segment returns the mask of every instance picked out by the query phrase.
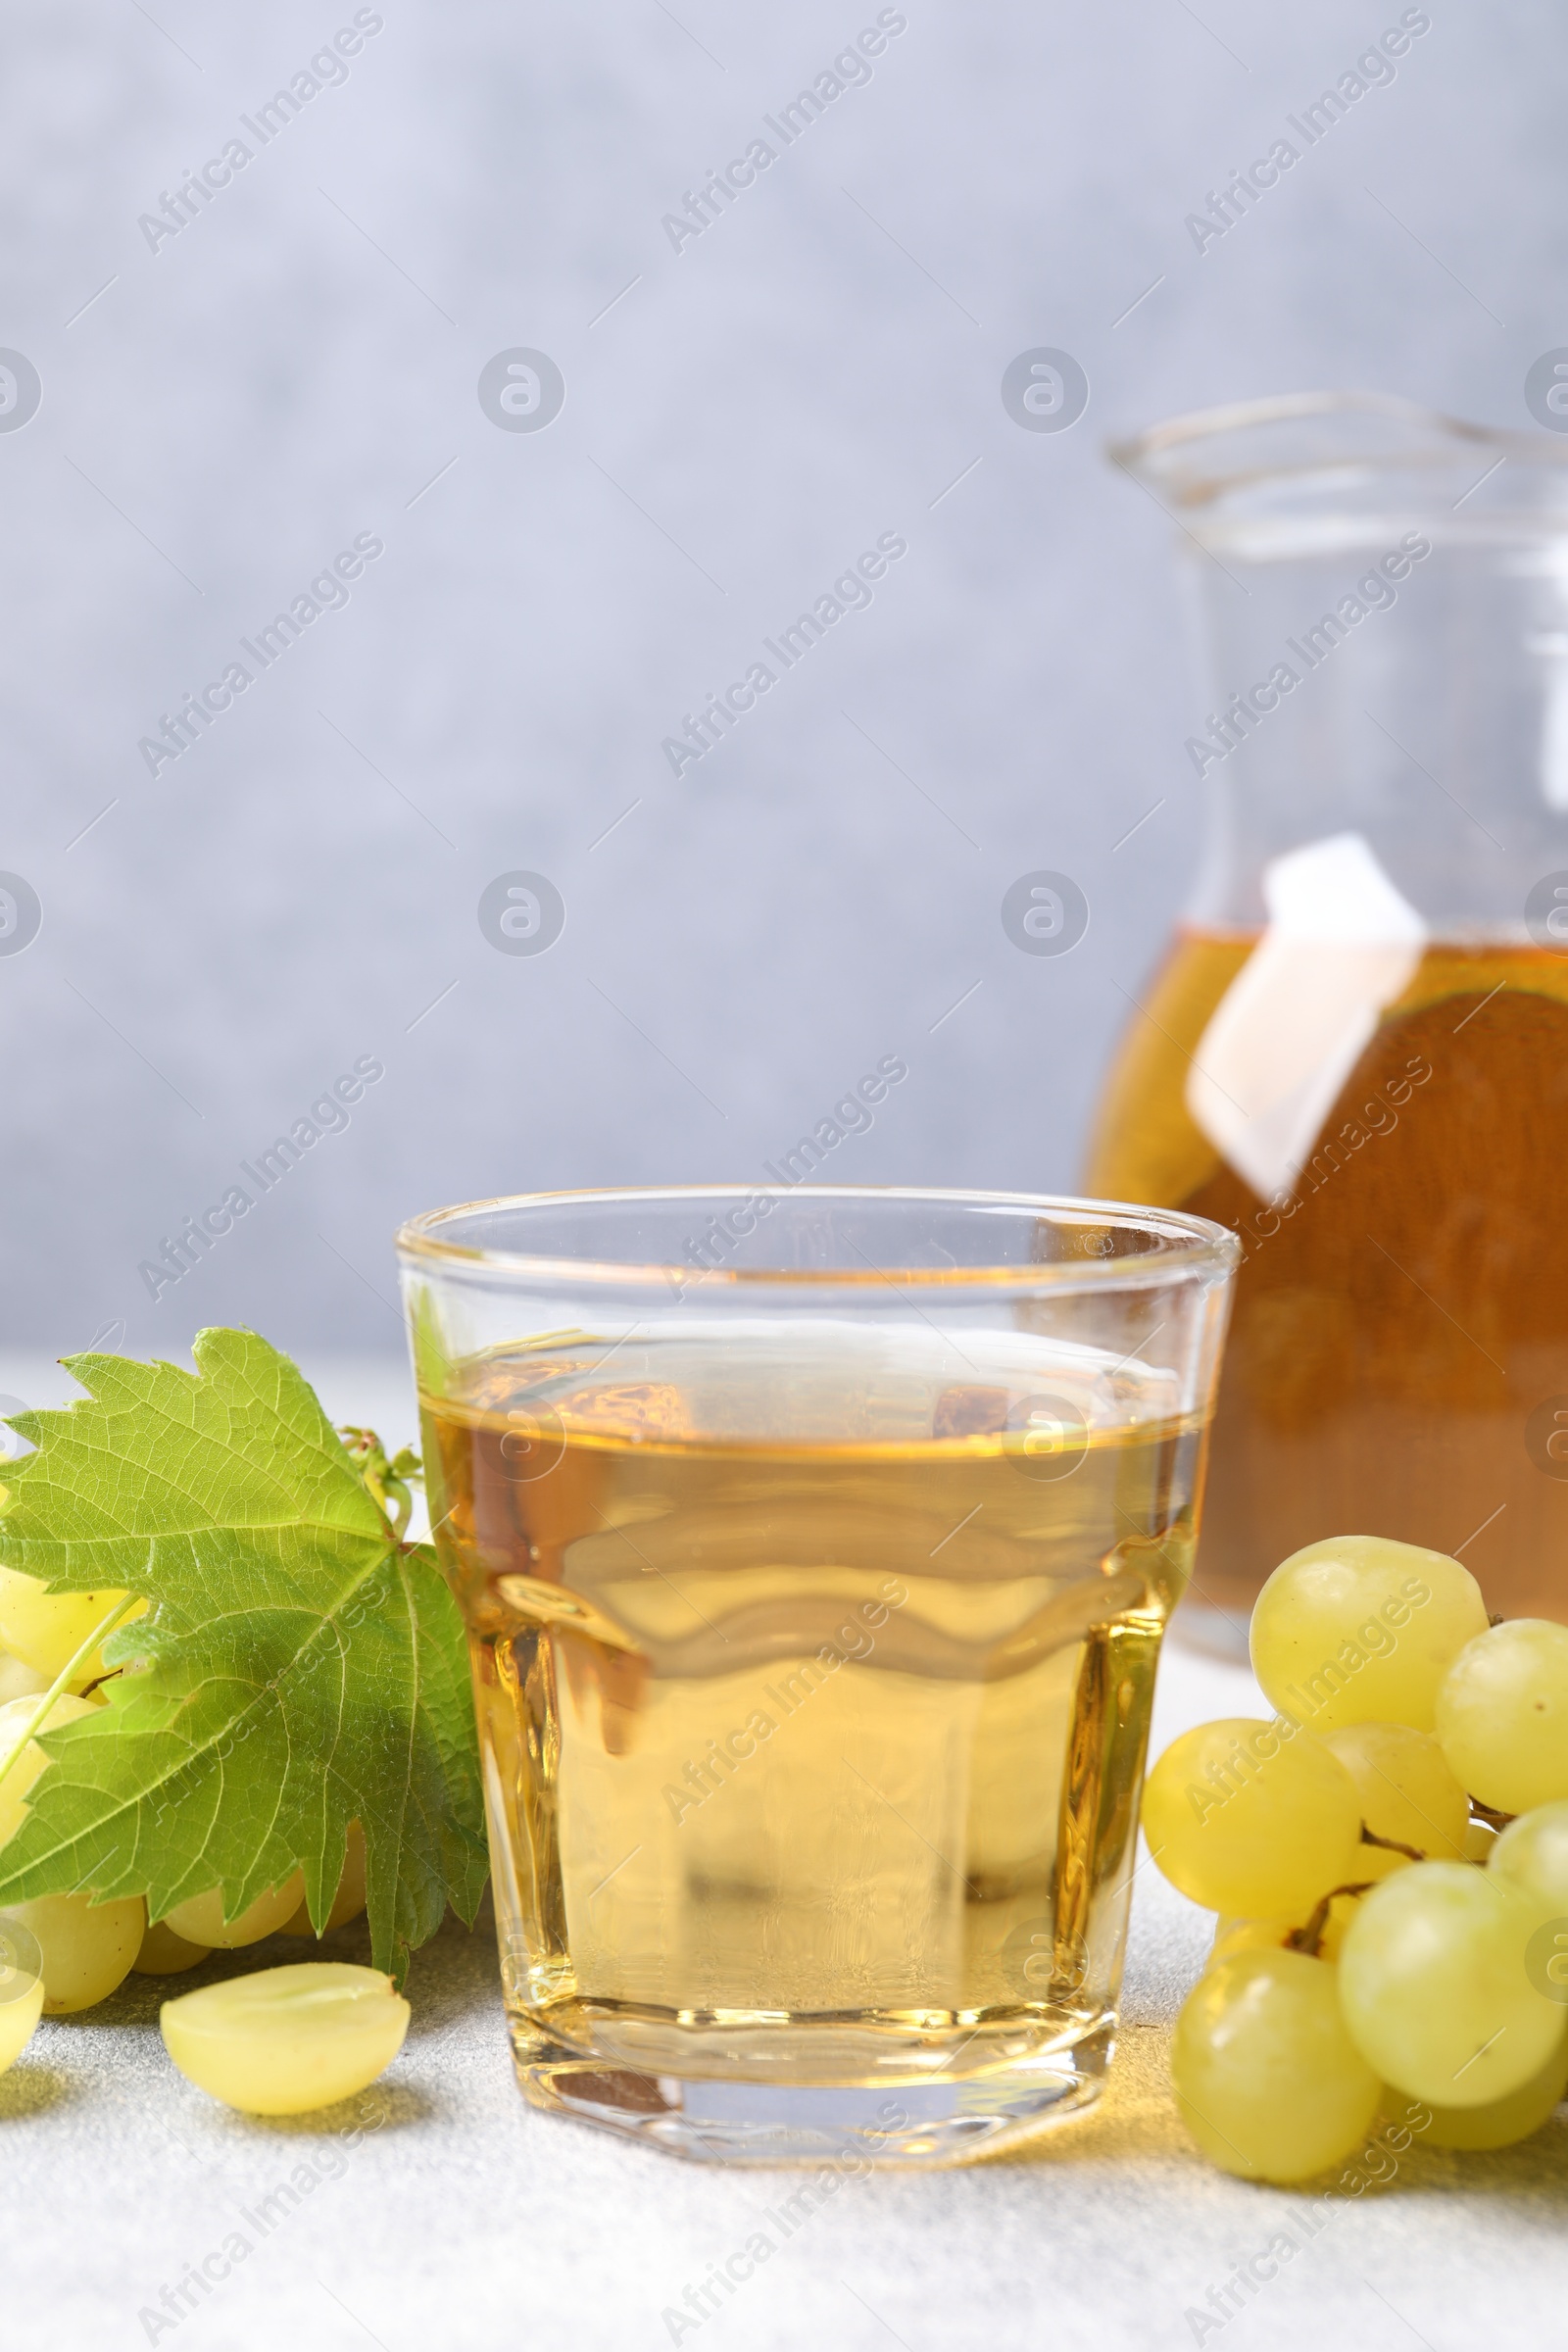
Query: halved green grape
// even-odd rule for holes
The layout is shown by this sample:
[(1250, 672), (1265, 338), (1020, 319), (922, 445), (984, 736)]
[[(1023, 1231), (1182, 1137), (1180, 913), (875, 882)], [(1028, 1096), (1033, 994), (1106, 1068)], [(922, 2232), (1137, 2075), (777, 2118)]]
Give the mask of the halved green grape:
[(1171, 2073), (1178, 2109), (1198, 2144), (1220, 2168), (1244, 2178), (1285, 2182), (1307, 2179), (1351, 2156), (1365, 2141), (1382, 2096), (1382, 2083), (1350, 2040), (1340, 2012), (1333, 1967), (1298, 1952), (1254, 1950), (1240, 1952), (1206, 1973), (1182, 2007), (1172, 2044)]
[[(1450, 1771), (1437, 1738), (1400, 1723), (1368, 1721), (1344, 1726), (1323, 1736), (1323, 1744), (1343, 1762), (1356, 1786), (1364, 1828), (1431, 1859), (1464, 1859), (1470, 1809), (1466, 1792)], [(1374, 1881), (1409, 1865), (1412, 1856), (1365, 1843), (1358, 1864), (1358, 1877)]]
[(7, 2071), (28, 2043), (41, 2016), (45, 1995), (42, 1972), (42, 1953), (36, 1939), (13, 1913), (0, 1913), (0, 2073)]
[(1568, 2032), (1566, 2028), (1562, 2039), (1539, 2074), (1513, 2092), (1485, 2106), (1465, 2108), (1430, 2108), (1432, 2121), (1422, 2133), (1424, 2141), (1450, 2149), (1493, 2149), (1516, 2143), (1533, 2133), (1548, 2119), (1568, 2089)]
[(1563, 2028), (1563, 2011), (1534, 1986), (1527, 1970), (1526, 1953), (1540, 1911), (1494, 1873), (1462, 1863), (1423, 1861), (1387, 1879), (1365, 1897), (1346, 1936), (1339, 1963), (1340, 1994), (1348, 2028), (1362, 2054), (1389, 2083), (1436, 2107), (1482, 2107), (1520, 2088), (1544, 2066)]
[(1304, 1917), (1321, 1895), (1357, 1878), (1360, 1848), (1360, 1805), (1350, 1774), (1321, 1743), (1290, 1727), (1248, 1719), (1224, 1719), (1183, 1734), (1166, 1749), (1148, 1777), (1141, 1816), (1152, 1857), (1164, 1875), (1191, 1898), (1210, 1909), (1256, 1918)]
[(1451, 1770), (1483, 1804), (1500, 1812), (1519, 1814), (1568, 1796), (1568, 1627), (1544, 1620), (1513, 1618), (1478, 1635), (1455, 1658), (1444, 1680), (1437, 1700), (1436, 1729)]
[(209, 1957), (212, 1947), (186, 1940), (169, 1927), (166, 1920), (147, 1928), (132, 1967), (135, 1973), (153, 1975), (182, 1973)]
[(1487, 1629), (1487, 1611), (1478, 1584), (1457, 1560), (1435, 1551), (1376, 1537), (1348, 1536), (1313, 1544), (1290, 1556), (1273, 1571), (1256, 1599), (1250, 1628), (1253, 1672), (1272, 1705), (1320, 1736), (1340, 1726), (1378, 1718), (1431, 1732), (1438, 1686), (1463, 1645)]
[(266, 1891), (232, 1921), (223, 1920), (224, 1899), (221, 1887), (213, 1887), (201, 1895), (185, 1899), (165, 1915), (165, 1924), (186, 1941), (226, 1949), (241, 1948), (282, 1929), (299, 1907), (304, 1891), (303, 1873), (296, 1869), (278, 1887)]
[(1487, 1868), (1514, 1886), (1525, 1897), (1536, 1903), (1544, 1914), (1568, 1917), (1568, 1801), (1559, 1801), (1537, 1807), (1509, 1824), (1494, 1841)]
[(341, 1963), (310, 1962), (264, 1971), (207, 1986), (162, 2005), (162, 2035), (175, 2065), (189, 2081), (230, 2106), (254, 2114), (294, 2115), (335, 2102), (368, 2086), (399, 2053), (407, 2031), (411, 2010), (381, 1972)]
[[(91, 2006), (115, 1990), (132, 1966), (146, 1924), (145, 1906), (140, 1896), (98, 1903), (84, 1893), (41, 1897), (8, 1906), (7, 1917), (26, 1927), (41, 1947), (45, 2013), (54, 2015)], [(26, 1792), (49, 1761), (36, 1741), (28, 1740), (0, 1784), (0, 1846), (15, 1833), (24, 1815)], [(29, 1696), (0, 1706), (0, 1763), (10, 1756), (24, 1739), (37, 1710), (37, 1700)], [(50, 1712), (50, 1728), (97, 1711), (90, 1700), (62, 1694)]]
[[(50, 1683), (59, 1675), (80, 1645), (126, 1594), (112, 1588), (88, 1593), (49, 1593), (42, 1582), (21, 1571), (0, 1567), (0, 1644)], [(104, 1674), (101, 1654), (96, 1648), (80, 1661), (74, 1680), (83, 1684)], [(127, 1614), (131, 1618), (144, 1614), (148, 1603), (143, 1599)]]
[[(326, 1933), (357, 1919), (367, 1906), (367, 1855), (363, 1828), (357, 1820), (348, 1824), (344, 1866), (322, 1932)], [(279, 1932), (293, 1936), (317, 1937), (303, 1895), (297, 1908)]]

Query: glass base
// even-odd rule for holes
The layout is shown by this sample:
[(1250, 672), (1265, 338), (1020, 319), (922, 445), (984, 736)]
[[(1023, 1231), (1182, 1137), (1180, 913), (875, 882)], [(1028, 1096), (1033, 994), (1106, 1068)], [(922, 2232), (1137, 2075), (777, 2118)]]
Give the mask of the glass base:
[[(733, 2165), (829, 2166), (848, 2178), (873, 2167), (947, 2166), (1007, 2149), (1089, 2107), (1101, 2095), (1113, 2045), (1113, 2021), (1107, 2018), (1071, 2042), (1054, 2044), (950, 2081), (890, 2074), (868, 2083), (771, 2081), (637, 2072), (548, 2039), (535, 2025), (514, 2033), (514, 2067), (523, 2094), (533, 2106), (606, 2129), (692, 2161)], [(811, 2028), (791, 2026), (779, 2057), (793, 2056), (809, 2075)]]

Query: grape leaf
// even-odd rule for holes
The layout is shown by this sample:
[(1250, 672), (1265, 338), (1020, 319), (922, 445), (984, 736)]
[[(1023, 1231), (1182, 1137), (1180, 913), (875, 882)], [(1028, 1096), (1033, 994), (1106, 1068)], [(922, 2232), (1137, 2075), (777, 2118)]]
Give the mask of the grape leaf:
[(105, 1665), (127, 1669), (105, 1685), (103, 1710), (38, 1737), (52, 1766), (33, 1786), (24, 1822), (0, 1851), (0, 1904), (67, 1891), (147, 1896), (150, 1920), (220, 1883), (229, 1919), (302, 1866), (313, 1922), (324, 1922), (342, 1867), (348, 1824), (358, 1818), (367, 1838), (368, 1918), (375, 1965), (403, 1974), (408, 1952), (436, 1931), (448, 1901), (471, 1924), (486, 1877), (482, 1807), (463, 1625), (429, 1545), (401, 1544), (305, 1379), (286, 1356), (247, 1330), (206, 1330), (194, 1340), (195, 1372), (99, 1354), (65, 1359), (89, 1397), (62, 1410), (17, 1413), (10, 1424), (37, 1448), (8, 1470), (0, 1494), (0, 1562), (66, 1592), (125, 1590), (149, 1598), (149, 1613), (122, 1626), (105, 1646)]

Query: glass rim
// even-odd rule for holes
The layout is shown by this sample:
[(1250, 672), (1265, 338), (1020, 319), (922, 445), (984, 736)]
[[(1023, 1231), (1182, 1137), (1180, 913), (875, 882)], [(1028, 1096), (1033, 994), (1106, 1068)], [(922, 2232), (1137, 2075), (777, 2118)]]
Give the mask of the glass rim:
[[(1241, 1239), (1229, 1228), (1187, 1212), (1092, 1197), (940, 1188), (759, 1184), (729, 1184), (567, 1189), (493, 1197), (424, 1211), (400, 1225), (393, 1240), (402, 1266), (468, 1276), (632, 1287), (710, 1284), (750, 1293), (775, 1287), (801, 1293), (888, 1285), (948, 1293), (974, 1288), (1054, 1292), (1121, 1288), (1206, 1271), (1217, 1275), (1232, 1273), (1241, 1256)], [(677, 1259), (612, 1259), (482, 1248), (443, 1238), (439, 1229), (467, 1217), (554, 1206), (691, 1204), (797, 1200), (825, 1201), (910, 1203), (961, 1209), (1033, 1211), (1065, 1223), (1068, 1214), (1150, 1235), (1150, 1246), (1115, 1257), (962, 1266), (697, 1267)]]
[[(1476, 422), (1396, 395), (1354, 390), (1320, 390), (1252, 398), (1190, 411), (1103, 444), (1109, 462), (1141, 480), (1166, 490), (1182, 508), (1208, 506), (1262, 483), (1343, 475), (1347, 470), (1393, 474), (1428, 471), (1488, 451), (1555, 471), (1568, 465), (1568, 446), (1548, 433)], [(1344, 445), (1291, 450), (1285, 443), (1289, 426), (1317, 423), (1344, 428)], [(1281, 444), (1273, 454), (1232, 446), (1265, 430)]]

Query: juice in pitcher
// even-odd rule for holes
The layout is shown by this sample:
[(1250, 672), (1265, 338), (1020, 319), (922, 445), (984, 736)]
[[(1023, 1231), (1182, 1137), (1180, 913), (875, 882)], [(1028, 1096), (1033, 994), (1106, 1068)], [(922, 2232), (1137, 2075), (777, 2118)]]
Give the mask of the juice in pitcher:
[(1329, 1533), (1384, 1534), (1462, 1555), (1497, 1612), (1568, 1618), (1568, 473), (1562, 445), (1455, 424), (1392, 402), (1327, 395), (1256, 404), (1164, 426), (1114, 453), (1181, 514), (1206, 684), (1182, 759), (1206, 804), (1208, 846), (1192, 910), (1138, 998), (1102, 1099), (1084, 1180), (1090, 1193), (1182, 1207), (1230, 1226), (1245, 1246), (1215, 1421), (1204, 1533), (1188, 1605), (1222, 1642), (1282, 1556)]
[(1189, 1058), (1255, 938), (1184, 928), (1134, 1019), (1105, 1095), (1085, 1181), (1098, 1195), (1161, 1200), (1234, 1227), (1245, 1249), (1218, 1405), (1197, 1601), (1245, 1619), (1262, 1574), (1293, 1550), (1330, 1532), (1374, 1531), (1463, 1555), (1498, 1609), (1533, 1615), (1568, 1615), (1568, 1219), (1560, 1206), (1568, 1158), (1568, 962), (1532, 947), (1434, 948), (1378, 1026), (1338, 1094), (1292, 1192), (1265, 1202), (1198, 1129), (1184, 1102)]

